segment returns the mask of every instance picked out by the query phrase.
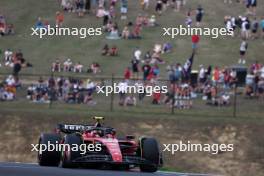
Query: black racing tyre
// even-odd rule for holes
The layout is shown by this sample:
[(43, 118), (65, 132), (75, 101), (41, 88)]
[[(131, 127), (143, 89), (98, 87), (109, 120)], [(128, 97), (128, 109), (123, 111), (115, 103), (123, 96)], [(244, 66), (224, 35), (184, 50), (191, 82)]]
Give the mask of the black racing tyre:
[[(38, 162), (40, 166), (58, 166), (60, 162), (61, 155), (60, 151), (56, 151), (55, 149), (52, 151), (48, 151), (47, 149), (44, 151), (40, 152), (40, 149), (38, 152)], [(48, 147), (49, 144), (51, 144), (55, 145), (60, 143), (61, 139), (60, 135), (56, 134), (41, 134), (40, 138), (39, 139), (39, 150), (41, 145)], [(51, 148), (50, 150), (52, 150)]]
[[(76, 165), (78, 164), (74, 163), (74, 160), (81, 156), (81, 152), (79, 147), (82, 143), (83, 145), (83, 141), (81, 137), (81, 136), (74, 134), (69, 134), (64, 137), (64, 143), (66, 147), (64, 152), (63, 150), (62, 152), (62, 167), (65, 168), (73, 168), (78, 166)], [(78, 146), (78, 150), (76, 150), (72, 151), (73, 147), (75, 147)], [(67, 147), (71, 146), (70, 147), (70, 148)]]
[(158, 143), (156, 139), (152, 138), (145, 138), (141, 140), (141, 145), (140, 143), (141, 149), (141, 157), (152, 163), (153, 164), (147, 164), (140, 165), (140, 171), (145, 172), (156, 172), (158, 169), (160, 161), (160, 152)]

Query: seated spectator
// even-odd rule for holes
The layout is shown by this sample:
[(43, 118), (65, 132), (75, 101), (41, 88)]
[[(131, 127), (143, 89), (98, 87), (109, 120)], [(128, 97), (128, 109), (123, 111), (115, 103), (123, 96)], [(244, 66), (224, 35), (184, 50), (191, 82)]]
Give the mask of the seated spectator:
[(170, 43), (164, 43), (162, 49), (162, 53), (168, 53), (172, 51), (172, 44)]
[(11, 35), (15, 34), (14, 25), (12, 24), (8, 24), (7, 26), (6, 33), (7, 35)]
[(125, 39), (129, 39), (130, 36), (130, 32), (128, 26), (125, 26), (122, 32), (122, 38)]
[(99, 63), (95, 62), (91, 64), (90, 69), (92, 73), (96, 74), (101, 72), (100, 66)]
[(61, 5), (64, 11), (72, 12), (73, 10), (73, 5), (71, 0), (62, 0), (61, 3)]
[(114, 26), (113, 22), (110, 20), (108, 20), (107, 24), (103, 27), (106, 33), (107, 31), (107, 33), (111, 32), (111, 31)]
[(49, 27), (47, 26), (51, 26), (50, 25), (48, 20), (44, 20), (43, 25), (43, 27), (47, 29)]
[(71, 60), (72, 59), (67, 59), (63, 64), (63, 70), (66, 72), (70, 72), (72, 69), (72, 64), (73, 64)]
[(27, 98), (36, 103), (50, 103), (50, 98), (49, 91), (47, 83), (46, 84), (42, 78), (39, 79), (37, 84), (32, 84), (32, 85), (28, 87), (27, 92)]
[(106, 44), (105, 44), (102, 50), (101, 54), (104, 56), (109, 55), (109, 46)]
[(225, 106), (230, 105), (230, 95), (226, 94), (227, 93), (222, 93), (222, 95), (220, 97), (220, 102), (219, 102), (221, 107), (222, 106), (224, 105)]
[(147, 51), (144, 57), (144, 61), (142, 62), (150, 62), (151, 60), (151, 55), (150, 51)]
[(247, 98), (251, 98), (255, 96), (254, 95), (253, 87), (249, 85), (246, 85), (245, 90), (245, 95)]
[(151, 57), (151, 62), (149, 63), (153, 64), (160, 63), (165, 63), (163, 60), (162, 58), (161, 60), (160, 53), (154, 52)]
[(158, 25), (156, 21), (156, 17), (157, 16), (153, 15), (148, 19), (148, 26), (153, 27), (158, 26)]
[(258, 98), (261, 98), (259, 99), (264, 100), (264, 78), (261, 77), (257, 85), (258, 91), (257, 89), (257, 94)]
[(191, 95), (192, 91), (191, 93), (191, 86), (189, 84), (185, 83), (182, 85), (182, 93), (181, 91), (182, 99), (182, 108), (185, 109), (190, 109), (192, 106), (192, 102), (191, 97), (192, 99)]
[(111, 40), (115, 40), (120, 39), (119, 35), (118, 28), (117, 26), (114, 26), (111, 30), (109, 34), (108, 34), (106, 38)]
[(109, 53), (111, 57), (112, 56), (117, 56), (118, 54), (118, 50), (116, 46), (114, 45), (111, 49)]
[(14, 76), (10, 75), (5, 79), (4, 83), (8, 86), (15, 86), (16, 84), (16, 80)]
[(75, 64), (73, 70), (75, 73), (82, 73), (83, 69), (82, 71), (83, 68), (83, 65), (79, 62)]
[(209, 104), (214, 105), (218, 105), (219, 101), (218, 103), (218, 91), (216, 86), (212, 86), (210, 92), (211, 90), (210, 94), (211, 92), (211, 103)]
[(134, 96), (130, 96), (130, 95), (126, 97), (124, 102), (124, 106), (136, 106), (136, 98)]
[(14, 86), (2, 85), (1, 83), (0, 88), (0, 101), (11, 101), (15, 99), (16, 95), (16, 88)]
[(131, 34), (130, 39), (141, 39), (142, 38), (141, 35), (141, 26), (139, 25), (135, 25), (133, 31), (132, 32), (132, 36)]
[(96, 105), (96, 103), (93, 99), (92, 94), (93, 93), (89, 92), (84, 96), (84, 104), (86, 104), (90, 106), (92, 106)]
[(61, 72), (61, 64), (59, 59), (56, 59), (56, 61), (52, 63), (52, 72)]
[(89, 79), (87, 79), (85, 85), (86, 83), (85, 90), (86, 90), (91, 93), (93, 93), (96, 89), (97, 84), (92, 81)]

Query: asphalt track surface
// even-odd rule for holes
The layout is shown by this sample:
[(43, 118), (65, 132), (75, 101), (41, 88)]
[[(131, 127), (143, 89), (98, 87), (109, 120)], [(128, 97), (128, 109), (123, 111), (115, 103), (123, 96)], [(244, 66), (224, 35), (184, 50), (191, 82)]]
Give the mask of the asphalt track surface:
[(80, 169), (68, 169), (56, 167), (42, 167), (36, 164), (32, 163), (5, 163), (0, 162), (0, 176), (212, 176), (214, 175), (194, 174), (182, 173), (166, 172), (146, 173), (142, 173), (138, 171), (122, 171), (102, 170)]

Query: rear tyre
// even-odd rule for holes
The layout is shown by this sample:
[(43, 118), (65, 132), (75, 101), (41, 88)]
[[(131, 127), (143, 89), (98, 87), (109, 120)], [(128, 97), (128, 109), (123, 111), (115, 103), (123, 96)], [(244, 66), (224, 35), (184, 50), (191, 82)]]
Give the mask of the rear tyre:
[[(59, 165), (61, 156), (60, 151), (56, 151), (55, 149), (52, 151), (48, 151), (47, 149), (44, 151), (38, 151), (38, 162), (40, 166), (57, 166)], [(39, 146), (43, 146), (48, 147), (49, 144), (51, 144), (55, 145), (60, 143), (61, 139), (60, 135), (56, 134), (41, 134), (40, 138), (39, 139)]]
[(140, 143), (141, 149), (141, 157), (145, 159), (150, 162), (152, 163), (150, 164), (148, 164), (140, 165), (140, 171), (145, 172), (156, 172), (158, 169), (160, 161), (160, 154), (158, 142), (153, 138), (145, 138), (141, 140), (141, 145)]
[[(77, 164), (73, 161), (79, 157), (81, 157), (81, 153), (79, 149), (79, 147), (83, 142), (80, 136), (79, 136), (75, 134), (68, 134), (70, 135), (66, 135), (64, 139), (64, 143), (66, 147), (65, 146), (65, 151), (62, 152), (62, 167), (65, 168), (72, 168), (77, 167)], [(73, 147), (75, 147), (78, 146), (78, 150), (76, 150), (72, 151)]]

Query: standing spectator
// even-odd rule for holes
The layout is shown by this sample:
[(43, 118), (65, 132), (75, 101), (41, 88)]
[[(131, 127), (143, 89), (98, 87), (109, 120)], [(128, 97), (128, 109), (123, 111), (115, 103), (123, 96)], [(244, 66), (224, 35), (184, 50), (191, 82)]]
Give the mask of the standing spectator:
[(142, 53), (140, 49), (139, 48), (135, 48), (137, 49), (134, 51), (134, 58), (139, 61), (141, 60), (141, 57)]
[(156, 105), (160, 104), (161, 94), (161, 92), (159, 91), (157, 92), (153, 92), (153, 93), (152, 97), (153, 95), (152, 104)]
[(148, 10), (149, 6), (149, 0), (141, 0), (141, 5), (143, 10)]
[(6, 32), (6, 26), (7, 28), (5, 18), (4, 16), (0, 14), (0, 36), (4, 36)]
[(134, 58), (134, 60), (133, 58), (131, 62), (132, 66), (133, 77), (137, 77), (135, 78), (138, 79), (139, 67), (139, 60), (138, 60)]
[(249, 20), (245, 17), (242, 17), (241, 20), (242, 20), (241, 25), (241, 37), (247, 39), (251, 38), (250, 37), (250, 24)]
[(64, 21), (64, 16), (62, 12), (57, 11), (56, 14), (56, 26), (61, 27), (62, 27), (62, 25)]
[(84, 15), (84, 7), (85, 9), (84, 4), (85, 6), (84, 0), (76, 0), (75, 4), (76, 2), (76, 9), (79, 17), (85, 16)]
[(131, 77), (131, 71), (130, 67), (127, 67), (124, 72), (124, 78), (125, 80), (129, 80)]
[(258, 38), (258, 33), (259, 23), (256, 17), (255, 17), (252, 23), (252, 38), (254, 39)]
[(13, 52), (9, 49), (7, 49), (4, 53), (5, 66), (11, 66), (12, 68), (13, 64)]
[(162, 5), (163, 9), (161, 10), (166, 11), (168, 4), (168, 0), (162, 0)]
[(177, 63), (175, 68), (174, 73), (175, 81), (177, 82), (181, 81), (182, 75), (182, 71), (183, 71), (181, 66), (180, 63)]
[(128, 0), (121, 0), (121, 19), (123, 20), (127, 19), (128, 5)]
[(263, 16), (260, 22), (260, 24), (262, 31), (262, 38), (264, 38), (264, 16)]
[(157, 0), (156, 7), (155, 6), (155, 10), (160, 16), (162, 13), (162, 7), (163, 9), (162, 4), (163, 4), (161, 0)]
[(198, 82), (200, 86), (199, 87), (203, 85), (206, 81), (206, 77), (207, 79), (206, 75), (206, 71), (203, 65), (200, 65), (200, 68), (198, 76)]
[(91, 0), (86, 0), (85, 3), (85, 9), (89, 14), (91, 7)]
[(174, 0), (175, 2), (174, 1), (175, 7), (175, 11), (179, 12), (181, 8), (182, 2), (182, 0)]
[(204, 11), (201, 5), (199, 5), (196, 11), (196, 26), (200, 26), (200, 24), (202, 21), (204, 13)]
[(248, 10), (247, 11), (248, 14), (256, 15), (257, 0), (247, 0), (247, 1), (246, 5)]
[(142, 66), (143, 76), (143, 80), (146, 81), (149, 75), (151, 70), (151, 66), (147, 63)]
[(193, 52), (196, 52), (197, 48), (197, 44), (199, 43), (200, 39), (201, 38), (197, 35), (193, 35), (192, 38), (192, 46)]
[(189, 8), (186, 14), (185, 25), (186, 23), (187, 27), (191, 27), (192, 23), (192, 21), (193, 21), (191, 16), (192, 14), (192, 9)]
[(245, 56), (248, 46), (248, 44), (244, 39), (241, 43), (240, 48), (240, 58), (238, 62), (240, 65), (241, 63), (244, 64), (246, 63)]
[(217, 66), (213, 69), (212, 80), (215, 86), (219, 81), (220, 79), (220, 71), (218, 67)]

